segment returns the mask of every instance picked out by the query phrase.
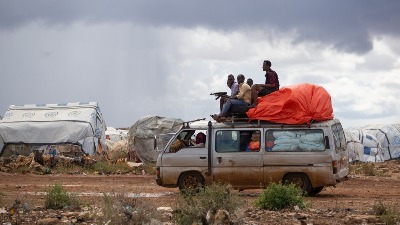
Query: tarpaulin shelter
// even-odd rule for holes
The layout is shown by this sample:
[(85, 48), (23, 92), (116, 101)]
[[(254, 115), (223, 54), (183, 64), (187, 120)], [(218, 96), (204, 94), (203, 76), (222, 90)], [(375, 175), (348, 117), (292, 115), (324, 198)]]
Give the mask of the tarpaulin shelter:
[(379, 124), (373, 125), (366, 125), (361, 127), (353, 128), (349, 128), (362, 144), (363, 142), (364, 150), (367, 153), (371, 151), (375, 145), (370, 146), (366, 144), (372, 141), (380, 143), (379, 144), (382, 159), (385, 160), (400, 158), (400, 124), (385, 124), (387, 125)]
[(346, 147), (349, 153), (349, 160), (350, 162), (357, 161), (362, 161), (364, 153), (364, 147), (356, 135), (349, 130), (345, 129), (344, 131), (346, 140)]
[(374, 135), (367, 133), (362, 130), (351, 130), (345, 129), (345, 135), (347, 143), (347, 148), (349, 152), (349, 161), (373, 162), (383, 162), (384, 160), (381, 144)]
[(82, 151), (86, 154), (92, 155), (95, 154), (98, 147), (105, 149), (105, 131), (106, 125), (97, 102), (77, 102), (79, 103), (49, 104), (11, 105), (0, 122), (0, 156), (7, 144), (29, 144), (33, 146), (67, 144), (72, 144), (80, 146)]
[(173, 133), (175, 133), (182, 127), (183, 123), (182, 119), (168, 118), (157, 116), (153, 116), (151, 115), (140, 118), (135, 124), (131, 126), (128, 133), (129, 139), (128, 145), (129, 151), (135, 152), (136, 156), (144, 163), (154, 163), (156, 160), (158, 155), (161, 151), (160, 146), (158, 148), (154, 148), (160, 143), (155, 144), (157, 134), (158, 135), (166, 135), (167, 140), (165, 140), (166, 142), (171, 138)]
[(330, 94), (322, 87), (314, 84), (303, 83), (301, 84), (293, 85), (284, 87), (268, 95), (258, 98), (258, 105), (254, 108), (248, 110), (247, 114), (250, 120), (263, 120), (277, 123), (290, 124), (307, 124), (313, 121), (324, 121), (334, 118)]

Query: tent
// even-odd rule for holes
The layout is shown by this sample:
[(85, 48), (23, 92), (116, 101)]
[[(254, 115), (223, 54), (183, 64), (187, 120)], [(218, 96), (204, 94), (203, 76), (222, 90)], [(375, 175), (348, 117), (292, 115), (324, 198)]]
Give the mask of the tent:
[(384, 160), (383, 150), (380, 143), (374, 135), (368, 133), (361, 130), (351, 130), (345, 129), (345, 133), (347, 144), (347, 148), (349, 152), (349, 161), (375, 162), (383, 162)]
[[(368, 141), (369, 140), (367, 136), (368, 135), (374, 140), (379, 143), (381, 149), (383, 160), (388, 160), (393, 159), (400, 158), (400, 124), (385, 124), (387, 125), (379, 124), (374, 125), (366, 125), (362, 127), (354, 128), (349, 128), (357, 137), (360, 141), (364, 140)], [(364, 144), (364, 148), (371, 147)]]
[(292, 124), (309, 124), (312, 120), (317, 121), (321, 121), (333, 119), (333, 111), (330, 94), (322, 87), (314, 84), (303, 83), (301, 84), (293, 85), (284, 87), (268, 95), (258, 98), (259, 103), (256, 107), (248, 110), (247, 114), (250, 120), (264, 120), (277, 123)]
[(115, 127), (107, 127), (105, 132), (106, 138), (107, 139), (113, 142), (116, 142), (122, 140), (126, 140), (127, 138), (127, 131), (125, 132), (124, 130), (113, 128)]
[(0, 122), (0, 156), (5, 148), (8, 144), (26, 144), (33, 146), (30, 150), (36, 150), (32, 148), (48, 145), (54, 145), (71, 144), (80, 146), (83, 153), (91, 155), (96, 154), (96, 150), (105, 149), (105, 130), (106, 126), (101, 113), (97, 102), (80, 102), (76, 103), (54, 104), (20, 105), (11, 105)]
[[(144, 163), (152, 163), (156, 162), (157, 156), (162, 150), (159, 146), (163, 145), (160, 143), (155, 144), (157, 134), (158, 135), (165, 135), (166, 139), (165, 142), (168, 142), (170, 137), (172, 137), (171, 133), (175, 133), (183, 126), (183, 121), (180, 119), (160, 117), (161, 116), (153, 116), (151, 115), (140, 118), (135, 124), (131, 126), (128, 133), (129, 139), (128, 144), (128, 148), (130, 152), (135, 152), (135, 155)], [(154, 147), (158, 146), (158, 148)]]
[(346, 140), (346, 147), (349, 153), (349, 160), (350, 162), (357, 161), (362, 161), (364, 153), (364, 147), (363, 145), (355, 134), (349, 130), (345, 129), (344, 131)]

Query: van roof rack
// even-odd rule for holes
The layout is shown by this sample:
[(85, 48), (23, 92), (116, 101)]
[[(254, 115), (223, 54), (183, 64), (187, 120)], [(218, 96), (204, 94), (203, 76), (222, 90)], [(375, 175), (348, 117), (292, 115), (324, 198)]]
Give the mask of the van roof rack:
[(183, 128), (190, 128), (189, 124), (193, 122), (199, 121), (206, 120), (206, 118), (200, 118), (198, 119), (189, 121), (185, 121), (181, 124), (183, 124)]
[(243, 124), (245, 122), (248, 124), (253, 124), (251, 125), (257, 124), (255, 125), (267, 124), (271, 124), (278, 125), (282, 128), (284, 128), (286, 126), (297, 126), (302, 127), (306, 126), (310, 129), (311, 125), (314, 121), (314, 120), (309, 121), (309, 123), (305, 124), (291, 124), (277, 123), (269, 121), (263, 120), (250, 120), (250, 118), (246, 117), (237, 117), (234, 115), (230, 116), (232, 117), (226, 117), (226, 121), (223, 122), (226, 123), (230, 123), (231, 127), (234, 127), (235, 123)]

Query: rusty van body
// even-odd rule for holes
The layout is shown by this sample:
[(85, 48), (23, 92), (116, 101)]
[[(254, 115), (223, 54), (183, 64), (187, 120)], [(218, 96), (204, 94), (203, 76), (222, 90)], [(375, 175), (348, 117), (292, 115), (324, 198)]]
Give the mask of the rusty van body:
[[(302, 188), (308, 195), (314, 195), (320, 192), (325, 186), (334, 186), (339, 182), (347, 177), (349, 169), (348, 153), (346, 149), (346, 142), (343, 129), (339, 119), (334, 119), (322, 122), (315, 122), (308, 125), (290, 125), (270, 123), (258, 121), (250, 122), (231, 122), (217, 123), (213, 121), (198, 121), (185, 124), (166, 145), (158, 157), (156, 165), (157, 173), (156, 181), (158, 185), (166, 187), (177, 187), (181, 189), (195, 189), (201, 186), (216, 182), (228, 183), (239, 190), (264, 188), (271, 182), (294, 183)], [(206, 134), (206, 143), (201, 147), (194, 147), (193, 138), (199, 132)]]

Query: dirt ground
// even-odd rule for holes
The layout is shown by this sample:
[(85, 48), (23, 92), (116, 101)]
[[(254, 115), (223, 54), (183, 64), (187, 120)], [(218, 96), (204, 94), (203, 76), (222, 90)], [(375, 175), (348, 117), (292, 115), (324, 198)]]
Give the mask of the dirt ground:
[[(315, 197), (305, 197), (308, 207), (304, 209), (290, 209), (276, 212), (257, 209), (253, 205), (259, 194), (263, 190), (246, 190), (238, 193), (248, 202), (244, 214), (244, 224), (384, 224), (382, 220), (374, 215), (373, 209), (379, 202), (386, 206), (393, 206), (400, 210), (398, 204), (400, 200), (400, 161), (396, 160), (388, 163), (376, 165), (379, 170), (384, 172), (377, 176), (368, 176), (361, 174), (351, 174), (348, 180), (340, 183), (335, 187), (324, 188), (322, 192)], [(178, 189), (172, 188), (165, 188), (157, 186), (154, 175), (86, 175), (82, 174), (76, 175), (59, 174), (55, 175), (49, 174), (45, 175), (0, 173), (0, 191), (2, 195), (0, 205), (7, 209), (17, 199), (27, 202), (31, 208), (44, 206), (44, 193), (52, 186), (57, 183), (61, 183), (64, 189), (70, 192), (94, 202), (101, 198), (103, 193), (119, 193), (144, 199), (146, 203), (156, 207), (175, 207), (176, 198), (179, 193)], [(5, 217), (0, 217), (1, 222), (7, 222)], [(172, 221), (164, 221), (164, 224), (172, 224)]]

